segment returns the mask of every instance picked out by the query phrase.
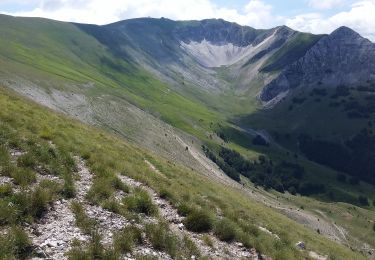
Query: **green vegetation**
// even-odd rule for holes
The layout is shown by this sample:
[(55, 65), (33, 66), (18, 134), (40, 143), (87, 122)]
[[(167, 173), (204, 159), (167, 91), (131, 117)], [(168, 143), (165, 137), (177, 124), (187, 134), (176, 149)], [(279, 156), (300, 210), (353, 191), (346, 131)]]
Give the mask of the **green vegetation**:
[(186, 218), (185, 219), (184, 223), (187, 229), (196, 232), (206, 232), (211, 230), (213, 225), (213, 223), (212, 218), (209, 213), (203, 210), (199, 209), (195, 209), (188, 213)]
[(288, 42), (284, 45), (271, 56), (262, 67), (262, 71), (268, 72), (280, 70), (291, 64), (297, 60), (305, 54), (322, 36), (320, 35), (316, 35), (304, 33), (297, 33), (292, 40)]
[[(374, 126), (372, 117), (368, 118), (364, 115), (369, 113), (371, 106), (367, 106), (367, 99), (374, 94), (367, 92), (360, 91), (361, 87), (350, 87), (340, 86), (336, 88), (328, 88), (323, 85), (317, 85), (316, 87), (296, 89), (294, 93), (278, 103), (274, 109), (266, 111), (260, 111), (240, 120), (242, 125), (251, 126), (256, 129), (267, 129), (275, 141), (282, 145), (282, 150), (276, 147), (260, 148), (256, 149), (267, 155), (275, 163), (282, 160), (290, 162), (297, 163), (305, 169), (303, 176), (301, 180), (312, 184), (317, 187), (324, 184), (325, 189), (318, 189), (318, 193), (314, 192), (309, 195), (324, 201), (346, 202), (351, 204), (360, 205), (358, 199), (360, 195), (367, 196), (370, 201), (374, 199), (374, 187), (360, 181), (362, 180), (368, 183), (372, 183), (373, 144)], [(358, 111), (363, 115), (359, 118), (351, 118), (348, 113)], [(338, 180), (336, 175), (345, 173), (346, 181)], [(370, 88), (373, 83), (369, 82), (362, 87)], [(305, 100), (301, 103), (295, 102), (297, 100)], [(353, 105), (354, 100), (360, 107)], [(316, 102), (317, 98), (321, 102)]]
[(191, 258), (191, 256), (198, 257), (200, 254), (198, 249), (194, 242), (190, 240), (186, 235), (182, 239), (173, 234), (169, 229), (167, 224), (163, 222), (160, 222), (156, 224), (150, 224), (146, 226), (146, 234), (152, 245), (156, 250), (164, 251), (176, 259), (180, 259)]
[(173, 257), (175, 257), (177, 253), (177, 236), (176, 238), (169, 229), (167, 224), (165, 223), (160, 223), (156, 224), (151, 224), (147, 226), (146, 227), (146, 234), (150, 241), (153, 247), (157, 250), (164, 251), (171, 255)]
[[(91, 104), (102, 103), (131, 104), (200, 139), (210, 149), (208, 154), (231, 178), (248, 183), (244, 176), (256, 185), (282, 192), (310, 195), (322, 200), (351, 202), (371, 208), (367, 199), (374, 200), (373, 188), (359, 181), (358, 175), (365, 179), (372, 162), (373, 99), (370, 86), (362, 86), (357, 89), (340, 88), (326, 92), (322, 86), (285, 100), (276, 110), (251, 114), (250, 126), (260, 129), (266, 129), (290, 151), (275, 147), (259, 135), (250, 136), (229, 123), (233, 118), (255, 110), (257, 102), (236, 96), (234, 88), (221, 96), (211, 95), (190, 87), (172, 88), (133, 63), (122, 43), (129, 42), (125, 34), (123, 41), (110, 42), (78, 25), (31, 18), (14, 18), (1, 15), (0, 68), (0, 75), (21, 75), (26, 79), (38, 79), (37, 84), (48, 93), (56, 94), (54, 90), (81, 95)], [(249, 247), (253, 246), (276, 259), (302, 257), (294, 248), (295, 241), (304, 240), (313, 249), (334, 258), (360, 258), (357, 254), (333, 243), (248, 198), (245, 193), (219, 184), (190, 170), (147, 153), (107, 133), (51, 113), (21, 99), (5, 90), (0, 91), (0, 175), (13, 178), (16, 189), (23, 191), (16, 195), (12, 185), (0, 186), (0, 225), (7, 226), (33, 221), (43, 215), (48, 205), (58, 198), (71, 198), (75, 196), (74, 179), (72, 174), (75, 170), (74, 155), (84, 159), (96, 177), (87, 197), (91, 203), (100, 205), (116, 213), (136, 219), (139, 214), (157, 216), (157, 210), (146, 192), (139, 190), (132, 192), (115, 176), (120, 173), (147, 184), (176, 207), (181, 215), (187, 216), (185, 225), (191, 230), (198, 232), (213, 230), (220, 239), (238, 241)], [(356, 138), (350, 148), (358, 153), (370, 156), (357, 158), (351, 163), (352, 168), (360, 164), (366, 166), (344, 181), (336, 180), (337, 172), (304, 159), (296, 145), (301, 132), (309, 134), (314, 142), (324, 137), (336, 141), (349, 140), (348, 136)], [(274, 54), (263, 67), (264, 71), (276, 71), (302, 56), (321, 37), (299, 33), (293, 39)], [(95, 232), (95, 225), (85, 216), (81, 205), (72, 205), (78, 225), (93, 237), (89, 247), (77, 245), (72, 254), (72, 259), (116, 256), (116, 251), (103, 249)], [(162, 59), (169, 58), (161, 50), (171, 52), (175, 46), (161, 44), (157, 29), (145, 25), (145, 33), (132, 32), (149, 55)], [(192, 242), (170, 238), (167, 230), (162, 238), (154, 238), (172, 252), (180, 251), (179, 246), (194, 251)], [(104, 119), (118, 122), (105, 112), (94, 117), (105, 129), (124, 135), (124, 126), (114, 126)], [(369, 212), (361, 210), (359, 216), (347, 229), (356, 234), (362, 234), (364, 217), (373, 218)], [(43, 182), (36, 186), (37, 174), (57, 176), (63, 180), (63, 185), (52, 182)], [(281, 237), (281, 242), (257, 231), (258, 225), (265, 225)], [(152, 160), (165, 178), (152, 174), (143, 158)], [(113, 198), (118, 190), (129, 194), (122, 205)], [(157, 21), (164, 31), (173, 28), (171, 21)], [(14, 161), (10, 155), (11, 150), (21, 151), (21, 155)], [(319, 146), (313, 153), (323, 155), (325, 146)], [(321, 115), (326, 115), (334, 127), (327, 126)], [(362, 128), (369, 129), (367, 137), (358, 134)], [(300, 196), (289, 197), (285, 194), (274, 193), (278, 196), (283, 196), (298, 201)], [(348, 208), (341, 203), (333, 217), (339, 219), (338, 209)], [(216, 217), (217, 212), (223, 212), (223, 220)], [(181, 78), (181, 85), (185, 84), (184, 76), (174, 75)], [(252, 91), (259, 91), (258, 86), (252, 86)], [(108, 108), (95, 106), (96, 111)], [(310, 127), (311, 122), (316, 122), (314, 129)], [(166, 43), (169, 36), (162, 34)], [(287, 229), (291, 234), (285, 235)], [(371, 240), (371, 235), (365, 238)]]
[(112, 249), (105, 249), (103, 246), (100, 242), (101, 238), (100, 234), (96, 231), (95, 230), (92, 234), (91, 238), (88, 245), (83, 245), (79, 242), (74, 243), (72, 248), (68, 253), (67, 255), (69, 260), (80, 260), (101, 259), (108, 259), (115, 260), (120, 259), (120, 254), (114, 250)]
[(221, 240), (229, 242), (235, 239), (236, 235), (236, 230), (237, 228), (235, 224), (229, 220), (227, 219), (223, 219), (215, 223), (214, 232), (217, 237)]
[(143, 243), (142, 235), (142, 231), (138, 228), (134, 226), (128, 226), (123, 229), (117, 233), (114, 234), (114, 247), (117, 252), (126, 253), (132, 252), (134, 246), (139, 245)]
[(204, 243), (208, 246), (212, 248), (213, 246), (214, 248), (214, 245), (212, 239), (211, 240), (210, 236), (206, 235), (203, 235), (202, 239)]
[[(168, 191), (171, 195), (171, 203), (175, 206), (186, 204), (199, 208), (186, 213), (192, 227), (201, 231), (211, 229), (216, 221), (208, 220), (220, 210), (223, 216), (238, 225), (238, 240), (248, 246), (253, 245), (262, 252), (274, 258), (285, 256), (296, 259), (301, 258), (300, 253), (294, 249), (294, 243), (301, 240), (306, 242), (311, 249), (322, 254), (329, 254), (331, 258), (341, 258), (362, 259), (361, 255), (333, 242), (298, 224), (264, 206), (253, 201), (243, 191), (228, 187), (188, 169), (168, 162), (134, 147), (120, 138), (81, 124), (75, 121), (41, 108), (1, 88), (0, 93), (0, 137), (1, 145), (8, 147), (16, 143), (27, 151), (27, 142), (31, 140), (42, 147), (49, 147), (49, 142), (53, 143), (57, 154), (66, 154), (70, 158), (76, 156), (88, 158), (86, 164), (95, 175), (94, 181), (107, 178), (113, 180), (113, 173), (121, 173), (144, 183), (148, 185), (158, 193), (162, 190)], [(0, 198), (1, 214), (6, 217), (4, 222), (1, 217), (0, 225), (7, 225), (8, 220), (20, 219), (17, 217), (9, 217), (24, 211), (12, 210), (7, 207), (9, 200), (13, 200), (15, 205), (21, 205), (30, 196), (21, 194), (10, 197)], [(249, 223), (266, 226), (270, 230), (280, 236), (281, 242), (270, 236), (261, 234), (257, 235), (248, 227)], [(107, 254), (105, 250), (101, 252), (97, 236), (93, 236), (93, 240), (89, 249), (78, 250), (72, 251), (84, 253), (88, 252), (89, 256)], [(53, 189), (42, 187), (35, 198), (44, 196), (48, 199), (42, 199), (45, 203), (59, 196)], [(165, 234), (164, 239), (154, 238), (161, 246), (173, 252), (174, 243), (180, 244), (180, 242), (173, 242)], [(145, 157), (151, 161), (166, 178), (161, 177), (155, 174), (144, 161)], [(110, 195), (116, 191), (115, 185), (106, 185)], [(103, 203), (107, 200), (106, 196), (101, 196), (96, 199), (99, 204)], [(49, 140), (45, 140), (45, 129), (49, 129)], [(148, 230), (150, 234), (161, 233), (152, 231), (155, 227)], [(30, 215), (39, 215), (32, 211)], [(203, 216), (203, 221), (198, 217)], [(284, 235), (286, 230), (288, 234)], [(282, 247), (278, 246), (283, 243)]]
[(157, 207), (154, 205), (148, 192), (140, 188), (136, 188), (135, 190), (132, 194), (128, 196), (123, 199), (123, 203), (126, 209), (133, 212), (138, 213), (142, 213), (148, 216), (153, 216), (157, 214)]
[(73, 203), (72, 201), (71, 207), (72, 211), (75, 216), (76, 221), (76, 225), (85, 233), (89, 235), (91, 235), (97, 224), (95, 220), (88, 217), (85, 212), (84, 207), (79, 203), (74, 201)]
[(31, 244), (30, 240), (26, 234), (21, 227), (16, 226), (8, 230), (4, 235), (0, 236), (0, 259), (26, 259), (30, 255), (31, 251)]

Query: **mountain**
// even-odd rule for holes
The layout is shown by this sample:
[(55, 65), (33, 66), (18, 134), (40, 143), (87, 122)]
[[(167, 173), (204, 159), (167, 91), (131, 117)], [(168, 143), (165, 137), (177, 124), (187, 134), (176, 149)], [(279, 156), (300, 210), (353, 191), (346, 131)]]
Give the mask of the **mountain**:
[[(122, 215), (116, 225), (126, 218), (144, 219), (113, 201), (127, 190), (114, 177), (119, 173), (142, 182), (121, 178), (128, 185), (143, 185), (165, 215), (172, 212), (179, 219), (200, 217), (215, 220), (202, 223), (212, 231), (223, 214), (225, 230), (216, 231), (209, 238), (222, 248), (231, 247), (238, 257), (240, 250), (215, 239), (234, 240), (245, 246), (248, 254), (250, 248), (273, 258), (299, 259), (309, 257), (352, 258), (371, 257), (375, 247), (375, 233), (370, 229), (374, 218), (374, 127), (374, 44), (344, 26), (329, 35), (315, 35), (295, 31), (285, 26), (261, 30), (217, 19), (197, 21), (175, 21), (167, 19), (142, 18), (127, 20), (103, 26), (60, 22), (46, 19), (0, 16), (0, 84), (10, 90), (2, 90), (3, 106), (9, 108), (0, 114), (5, 133), (15, 133), (26, 119), (24, 137), (18, 136), (22, 143), (14, 147), (30, 151), (39, 146), (46, 150), (56, 145), (60, 154), (70, 153), (82, 159), (89, 167), (84, 168), (81, 161), (75, 162), (76, 168), (66, 168), (66, 162), (53, 159), (43, 151), (30, 153), (49, 169), (61, 164), (62, 169), (83, 174), (89, 170), (96, 176), (92, 182), (78, 181), (75, 186), (92, 186), (92, 200), (82, 199), (85, 190), (78, 190), (76, 196), (84, 207), (91, 203), (99, 208), (87, 212), (92, 218), (101, 218), (108, 213), (100, 208)], [(14, 166), (21, 171), (32, 171), (40, 178), (37, 165), (25, 166), (17, 161)], [(175, 245), (188, 254), (195, 254), (187, 241), (177, 241)], [(57, 170), (51, 174), (63, 179), (67, 186), (76, 180)], [(4, 136), (6, 154), (12, 154), (14, 140)], [(295, 250), (297, 241), (309, 242), (307, 251)], [(134, 191), (134, 200), (148, 200), (142, 192)], [(59, 113), (32, 104), (17, 95), (30, 99)], [(244, 209), (255, 212), (235, 220), (230, 216), (241, 216)], [(177, 252), (165, 247), (159, 250), (171, 256)], [(93, 127), (84, 126), (65, 117), (72, 117)], [(173, 226), (167, 218), (172, 231), (178, 230), (184, 222), (176, 222), (180, 227)], [(77, 216), (87, 211), (76, 205)], [(336, 242), (317, 242), (325, 237)], [(197, 239), (199, 251), (207, 252)], [(292, 225), (297, 227), (295, 233), (287, 231)], [(278, 242), (263, 236), (263, 230)], [(345, 246), (357, 251), (352, 256)], [(165, 203), (171, 203), (172, 208), (163, 209)], [(151, 232), (143, 225), (141, 229), (143, 233)], [(60, 206), (66, 211), (67, 201)], [(228, 188), (231, 192), (219, 195)], [(26, 216), (37, 217), (28, 211)], [(91, 253), (82, 247), (82, 252)], [(168, 231), (158, 230), (165, 235)], [(25, 186), (36, 184), (32, 181)]]
[(350, 86), (363, 84), (375, 79), (375, 44), (366, 39), (362, 38), (359, 34), (347, 27), (341, 27), (329, 35), (321, 38), (312, 48), (307, 51), (305, 55), (285, 68), (281, 74), (264, 88), (261, 95), (261, 100), (268, 101), (285, 91), (301, 86), (307, 87), (323, 85), (331, 87), (336, 87), (340, 85), (345, 85)]

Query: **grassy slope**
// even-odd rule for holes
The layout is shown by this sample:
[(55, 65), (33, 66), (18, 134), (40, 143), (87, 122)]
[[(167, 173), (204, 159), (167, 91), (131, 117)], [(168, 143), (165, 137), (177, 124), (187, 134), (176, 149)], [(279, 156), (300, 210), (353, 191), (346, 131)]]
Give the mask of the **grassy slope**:
[[(260, 111), (242, 119), (240, 123), (246, 126), (251, 126), (257, 129), (267, 129), (273, 136), (278, 135), (279, 139), (278, 141), (290, 150), (299, 153), (297, 136), (301, 133), (305, 133), (315, 138), (321, 138), (338, 142), (345, 140), (358, 133), (363, 128), (369, 128), (368, 122), (372, 119), (349, 119), (342, 108), (333, 108), (328, 105), (332, 102), (350, 98), (340, 98), (337, 100), (329, 98), (335, 91), (329, 91), (326, 97), (310, 96), (310, 90), (301, 89), (277, 105), (274, 109)], [(315, 182), (319, 182), (329, 185), (337, 196), (336, 201), (339, 201), (348, 196), (355, 199), (360, 194), (367, 196), (372, 200), (375, 200), (374, 189), (373, 185), (368, 185), (352, 186), (338, 182), (336, 179), (337, 172), (328, 168), (309, 161), (300, 156), (298, 160), (301, 164), (305, 165), (306, 169), (310, 171), (309, 179)], [(364, 96), (369, 95), (354, 91), (352, 94), (356, 99), (363, 100)], [(297, 104), (292, 102), (292, 98), (306, 98), (303, 104)], [(275, 152), (283, 156), (278, 150)], [(289, 110), (292, 104), (293, 109)], [(290, 136), (286, 138), (286, 133)], [(267, 153), (273, 153), (272, 150)], [(318, 103), (316, 99), (320, 100)]]
[[(125, 60), (116, 58), (102, 45), (96, 40), (82, 31), (72, 24), (34, 18), (16, 18), (5, 16), (0, 16), (1, 26), (0, 31), (3, 36), (0, 40), (0, 55), (5, 68), (11, 68), (14, 74), (27, 70), (22, 65), (30, 66), (37, 70), (34, 78), (46, 79), (50, 81), (59, 82), (63, 87), (64, 83), (83, 83), (94, 82), (97, 90), (91, 90), (92, 94), (104, 93), (120, 96), (142, 108), (162, 117), (166, 121), (179, 128), (202, 137), (210, 122), (217, 122), (222, 118), (201, 104), (185, 97), (172, 90), (165, 84), (159, 81), (143, 70), (130, 64)], [(33, 74), (27, 76), (33, 79)]]
[[(54, 142), (58, 150), (88, 158), (87, 162), (93, 173), (122, 173), (148, 184), (157, 191), (166, 190), (171, 193), (170, 199), (174, 206), (182, 202), (201, 207), (214, 214), (219, 208), (227, 218), (232, 219), (244, 233), (251, 244), (256, 246), (261, 251), (278, 259), (302, 259), (301, 253), (292, 249), (295, 242), (301, 240), (305, 241), (309, 249), (325, 254), (329, 254), (332, 259), (361, 259), (361, 256), (344, 247), (340, 246), (297, 224), (283, 216), (249, 199), (240, 191), (219, 184), (196, 173), (179, 166), (175, 166), (162, 159), (138, 149), (118, 138), (66, 118), (16, 96), (1, 87), (0, 94), (0, 106), (5, 109), (0, 110), (0, 120), (3, 128), (2, 135), (9, 131), (14, 134), (1, 137), (15, 144), (32, 139), (39, 144), (48, 141)], [(243, 229), (250, 223), (254, 225), (261, 225), (276, 233), (282, 238), (280, 242), (271, 237), (261, 233), (253, 233)], [(144, 157), (153, 162), (161, 172), (163, 176), (155, 175), (144, 161)]]
[[(103, 94), (108, 94), (123, 98), (155, 115), (160, 116), (169, 123), (179, 128), (195, 135), (205, 140), (207, 131), (213, 131), (209, 123), (225, 122), (225, 118), (214, 110), (221, 111), (215, 107), (208, 109), (200, 102), (193, 101), (171, 90), (164, 84), (152, 77), (147, 73), (131, 65), (125, 60), (118, 60), (102, 45), (93, 38), (85, 34), (74, 25), (70, 24), (32, 18), (17, 19), (0, 15), (1, 23), (7, 25), (0, 28), (2, 35), (8, 36), (0, 39), (0, 51), (2, 68), (32, 78), (45, 79), (53, 83), (53, 88), (64, 88), (67, 83), (82, 83), (95, 82), (95, 88), (89, 90), (88, 94), (95, 96)], [(256, 153), (251, 150), (256, 150), (260, 153), (270, 153), (270, 150), (260, 150), (255, 147), (243, 145), (244, 141), (249, 143), (250, 139), (233, 133), (234, 142), (228, 145), (255, 159)], [(230, 98), (226, 98), (225, 106), (231, 108), (236, 114), (240, 113), (244, 103), (238, 102), (229, 94)], [(326, 174), (334, 179), (335, 173), (324, 170), (318, 166), (308, 166), (319, 173), (311, 177), (318, 179), (323, 177), (327, 178)], [(273, 151), (276, 156), (280, 157), (280, 151)], [(246, 104), (252, 109), (253, 105)], [(217, 104), (222, 103), (219, 98)], [(342, 187), (343, 191), (348, 187)], [(237, 104), (233, 107), (231, 103)]]
[(269, 58), (263, 66), (261, 70), (266, 72), (277, 71), (282, 69), (286, 66), (292, 63), (305, 54), (307, 50), (317, 42), (322, 36), (320, 35), (316, 35), (304, 33), (297, 33), (292, 40), (291, 40), (283, 46)]

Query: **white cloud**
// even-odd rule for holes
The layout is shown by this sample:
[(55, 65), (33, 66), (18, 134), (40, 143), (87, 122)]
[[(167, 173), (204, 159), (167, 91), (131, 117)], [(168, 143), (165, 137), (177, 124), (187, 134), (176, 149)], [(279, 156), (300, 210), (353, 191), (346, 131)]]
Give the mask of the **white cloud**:
[(177, 20), (189, 20), (194, 19), (198, 20), (208, 18), (219, 18), (258, 28), (268, 28), (283, 24), (285, 24), (294, 29), (315, 33), (329, 33), (340, 26), (345, 25), (350, 27), (372, 40), (375, 40), (375, 0), (361, 0), (354, 4), (348, 6), (348, 11), (340, 12), (330, 16), (325, 16), (322, 10), (332, 8), (342, 4), (345, 7), (349, 0), (304, 0), (309, 5), (317, 10), (310, 13), (304, 13), (291, 18), (287, 18), (275, 15), (273, 7), (264, 0), (250, 0), (240, 9), (229, 8), (216, 5), (212, 0), (191, 0), (187, 1), (167, 0), (26, 0), (0, 0), (0, 3), (36, 3), (36, 8), (30, 11), (11, 13), (11, 15), (22, 16), (33, 16), (42, 17), (65, 21), (100, 24), (105, 24), (125, 19), (140, 17), (165, 17)]
[(325, 17), (321, 14), (317, 13), (311, 13), (299, 15), (293, 18), (287, 19), (286, 24), (292, 28), (299, 30), (304, 31), (315, 33), (329, 33), (341, 26), (347, 26), (353, 29), (371, 40), (375, 41), (375, 0), (365, 0), (351, 5), (350, 10), (338, 13), (329, 17)]
[(344, 0), (309, 0), (308, 5), (313, 8), (318, 9), (331, 9), (340, 5), (344, 3)]
[[(101, 24), (111, 23), (119, 20), (140, 17), (166, 17), (171, 19), (182, 20), (213, 18), (219, 18), (258, 28), (267, 28), (275, 26), (282, 23), (283, 19), (272, 14), (272, 6), (265, 3), (261, 0), (251, 0), (240, 10), (218, 6), (210, 0), (191, 0), (187, 1), (165, 0), (68, 0), (39, 0), (39, 4), (34, 10), (21, 12), (11, 13), (11, 15), (22, 16), (34, 16), (66, 21)], [(24, 0), (18, 0), (19, 3)]]

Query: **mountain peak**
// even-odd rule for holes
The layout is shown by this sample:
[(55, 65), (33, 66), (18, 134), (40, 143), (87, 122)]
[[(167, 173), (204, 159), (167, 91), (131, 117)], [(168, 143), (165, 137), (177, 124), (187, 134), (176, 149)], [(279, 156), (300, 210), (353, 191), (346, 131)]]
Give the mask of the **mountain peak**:
[(359, 33), (350, 28), (345, 26), (341, 26), (331, 33), (332, 38), (333, 37), (344, 38), (362, 38)]

